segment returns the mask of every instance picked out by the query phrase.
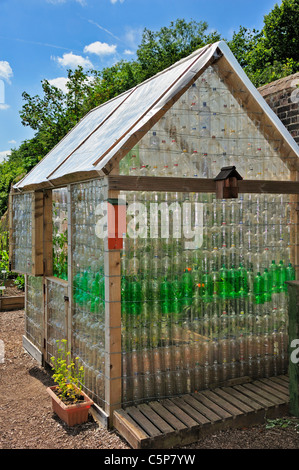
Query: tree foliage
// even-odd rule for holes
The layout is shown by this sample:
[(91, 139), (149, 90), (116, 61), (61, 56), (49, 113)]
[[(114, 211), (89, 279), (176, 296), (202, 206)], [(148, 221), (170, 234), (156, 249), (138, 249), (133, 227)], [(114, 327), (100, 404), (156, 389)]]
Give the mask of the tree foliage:
[(299, 0), (283, 0), (280, 6), (276, 4), (271, 12), (264, 17), (264, 26), (261, 31), (251, 30), (241, 26), (238, 32), (235, 32), (232, 39), (228, 44), (243, 68), (253, 83), (257, 87), (299, 71)]

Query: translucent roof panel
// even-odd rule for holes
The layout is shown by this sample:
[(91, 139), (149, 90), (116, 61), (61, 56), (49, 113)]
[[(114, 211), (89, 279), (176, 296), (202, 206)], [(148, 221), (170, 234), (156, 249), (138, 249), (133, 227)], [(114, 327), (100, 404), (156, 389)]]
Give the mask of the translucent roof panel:
[(115, 142), (127, 135), (131, 128), (135, 126), (138, 121), (143, 125), (156, 112), (162, 107), (166, 100), (160, 98), (167, 93), (167, 100), (177, 93), (180, 86), (184, 86), (192, 77), (213, 55), (217, 48), (217, 44), (206, 46), (182, 61), (116, 98), (95, 109), (84, 118), (64, 137), (24, 179), (17, 184), (19, 188), (48, 181), (74, 172), (94, 170), (93, 163), (113, 146), (113, 155), (120, 145), (115, 147)]
[(17, 186), (20, 187), (40, 183), (47, 180), (47, 177), (60, 166), (65, 159), (75, 151), (77, 147), (81, 145), (83, 141), (99, 127), (103, 122), (126, 98), (131, 92), (127, 92), (114, 99), (96, 108), (88, 113), (44, 158), (26, 175), (24, 179), (19, 182)]
[(140, 128), (170, 100), (173, 95), (178, 93), (179, 89), (185, 86), (202, 67), (213, 54), (215, 51), (215, 46), (211, 48), (207, 48), (206, 52), (201, 56), (191, 57), (187, 60), (182, 61), (179, 65), (157, 75), (138, 86), (114, 114), (106, 121), (105, 125), (101, 126), (86, 142), (82, 144), (52, 176), (58, 178), (70, 173), (82, 171), (90, 171), (95, 169), (94, 162), (113, 146), (111, 150), (100, 164), (95, 168), (99, 171), (103, 166), (116, 152), (136, 129)]

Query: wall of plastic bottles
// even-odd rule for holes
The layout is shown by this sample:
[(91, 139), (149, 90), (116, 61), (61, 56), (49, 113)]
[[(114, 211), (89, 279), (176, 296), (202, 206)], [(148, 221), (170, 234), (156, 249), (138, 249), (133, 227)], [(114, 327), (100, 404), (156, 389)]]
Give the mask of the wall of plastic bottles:
[[(156, 221), (149, 214), (144, 225), (137, 239), (127, 236), (122, 256), (123, 382), (123, 403), (128, 404), (165, 396), (171, 396), (215, 386), (232, 378), (248, 375), (254, 377), (270, 376), (285, 372), (287, 367), (287, 293), (284, 281), (295, 277), (292, 259), (294, 248), (294, 208), (289, 195), (242, 195), (236, 200), (216, 200), (213, 194), (144, 193), (124, 193), (128, 203), (143, 203), (148, 214), (152, 203), (176, 204), (176, 210)], [(264, 133), (272, 130), (262, 128), (257, 114), (250, 113), (227, 87), (218, 72), (217, 66), (211, 66), (120, 162), (120, 174), (127, 175), (214, 178), (223, 166), (234, 165), (244, 179), (289, 180), (289, 170), (280, 158), (280, 141), (265, 139)], [(191, 239), (184, 237), (184, 227), (193, 227), (197, 224), (202, 226), (200, 241), (194, 249), (186, 249)], [(201, 217), (183, 210), (184, 203), (201, 205)], [(157, 224), (159, 236), (154, 238), (150, 236), (150, 224)], [(168, 238), (161, 238), (161, 230), (166, 222), (170, 227)], [(180, 233), (171, 230), (174, 221), (181, 225)]]
[(12, 210), (13, 230), (11, 243), (12, 247), (12, 259), (13, 267), (16, 271), (31, 274), (32, 266), (32, 209), (33, 193), (25, 193), (23, 194), (15, 194), (12, 199)]
[[(286, 195), (244, 195), (235, 200), (216, 200), (214, 194), (146, 193), (123, 193), (128, 203), (128, 213), (133, 202), (140, 201), (147, 208), (146, 231), (141, 231), (143, 238), (125, 238), (122, 260), (123, 403), (127, 404), (209, 388), (234, 378), (243, 376), (264, 377), (285, 373), (288, 365), (287, 342), (287, 289), (284, 281), (294, 279), (295, 273), (291, 263), (292, 243), (290, 235), (294, 228), (291, 217), (292, 205)], [(172, 211), (167, 219), (170, 229), (168, 238), (150, 238), (150, 211), (153, 203), (177, 203), (178, 211)], [(184, 227), (194, 224), (196, 202), (203, 212), (202, 246), (189, 247), (190, 239), (184, 235)], [(159, 235), (166, 221), (160, 211), (157, 225)], [(127, 220), (128, 225), (138, 223), (133, 209)], [(181, 236), (177, 238), (177, 226), (174, 222), (181, 211), (180, 223)], [(184, 214), (183, 207), (187, 202), (192, 209)]]
[(67, 339), (67, 325), (66, 304), (64, 299), (65, 293), (65, 286), (53, 281), (46, 279), (46, 298), (47, 320), (47, 356), (46, 361), (51, 364), (51, 357), (57, 355), (57, 341), (63, 339)]
[(73, 307), (72, 326), (74, 355), (79, 357), (85, 371), (85, 386), (90, 395), (100, 406), (104, 404), (105, 396), (105, 291), (104, 264), (104, 239), (98, 236), (96, 228), (102, 212), (101, 203), (107, 200), (106, 187), (100, 179), (88, 183), (72, 185), (71, 195), (72, 205), (72, 261), (73, 283)]
[(26, 337), (41, 351), (43, 347), (44, 335), (44, 308), (43, 285), (43, 278), (41, 277), (27, 276), (26, 281), (26, 289), (27, 293), (26, 298), (26, 304), (25, 309), (26, 313), (25, 320), (25, 329)]
[(52, 190), (53, 216), (53, 275), (61, 279), (68, 280), (68, 240), (67, 236), (68, 222), (67, 199), (67, 188), (60, 188)]
[(235, 165), (238, 171), (244, 179), (289, 180), (289, 170), (279, 157), (281, 141), (269, 138), (265, 139), (263, 133), (271, 134), (271, 127), (260, 125), (259, 114), (247, 109), (239, 99), (240, 89), (235, 97), (234, 91), (230, 91), (224, 82), (220, 77), (217, 65), (209, 67), (139, 142), (122, 160), (120, 164), (120, 173), (126, 175), (170, 176), (200, 178), (215, 178), (220, 171), (221, 167)]

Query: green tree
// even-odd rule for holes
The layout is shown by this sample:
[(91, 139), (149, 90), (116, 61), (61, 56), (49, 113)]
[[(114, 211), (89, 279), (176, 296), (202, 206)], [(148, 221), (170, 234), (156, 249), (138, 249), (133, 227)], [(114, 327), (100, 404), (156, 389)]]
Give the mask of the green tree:
[(137, 50), (138, 64), (139, 62), (140, 81), (147, 79), (160, 71), (168, 67), (177, 61), (187, 56), (197, 49), (207, 44), (219, 41), (221, 38), (220, 34), (216, 32), (207, 33), (208, 25), (206, 22), (192, 20), (189, 22), (183, 19), (178, 19), (174, 22), (171, 22), (169, 27), (163, 27), (157, 32), (152, 31), (145, 28), (143, 34), (141, 44)]
[(264, 17), (264, 25), (261, 31), (254, 30), (250, 30), (241, 26), (238, 32), (235, 32), (232, 39), (228, 44), (243, 68), (256, 87), (260, 86), (283, 77), (299, 71), (299, 0), (283, 0), (280, 6), (276, 4), (271, 12)]
[(265, 47), (271, 51), (272, 64), (275, 61), (284, 62), (288, 59), (292, 59), (296, 62), (299, 62), (299, 0), (283, 0), (281, 6), (276, 4), (271, 12), (264, 17), (264, 26), (263, 30), (265, 41)]

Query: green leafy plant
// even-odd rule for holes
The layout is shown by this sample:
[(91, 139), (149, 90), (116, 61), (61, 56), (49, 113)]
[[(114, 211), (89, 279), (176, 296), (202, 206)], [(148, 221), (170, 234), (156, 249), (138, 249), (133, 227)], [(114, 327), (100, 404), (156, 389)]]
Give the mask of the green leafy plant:
[[(67, 247), (68, 237), (67, 230), (60, 232), (58, 227), (54, 223), (53, 230), (53, 273), (55, 277), (62, 279), (67, 280), (68, 276), (68, 262)], [(53, 205), (53, 215), (57, 216), (58, 213), (54, 202)], [(63, 223), (67, 220), (63, 218), (62, 223)]]
[(1, 271), (4, 270), (8, 273), (9, 271), (9, 255), (7, 251), (8, 250), (3, 249), (1, 250), (0, 251), (0, 269)]
[(293, 418), (278, 418), (274, 419), (268, 419), (266, 422), (265, 428), (268, 429), (272, 429), (276, 427), (282, 428), (282, 429), (290, 427), (294, 427), (294, 428), (298, 434), (299, 432), (299, 422), (297, 419)]
[(24, 275), (18, 275), (14, 281), (14, 285), (20, 290), (24, 291), (25, 285), (25, 280)]
[(52, 369), (54, 371), (53, 378), (58, 387), (56, 393), (63, 402), (67, 404), (76, 403), (82, 399), (82, 388), (84, 381), (84, 368), (78, 364), (79, 359), (77, 356), (75, 360), (71, 360), (71, 354), (67, 347), (67, 340), (63, 339), (64, 340), (57, 340), (57, 357), (51, 357)]

